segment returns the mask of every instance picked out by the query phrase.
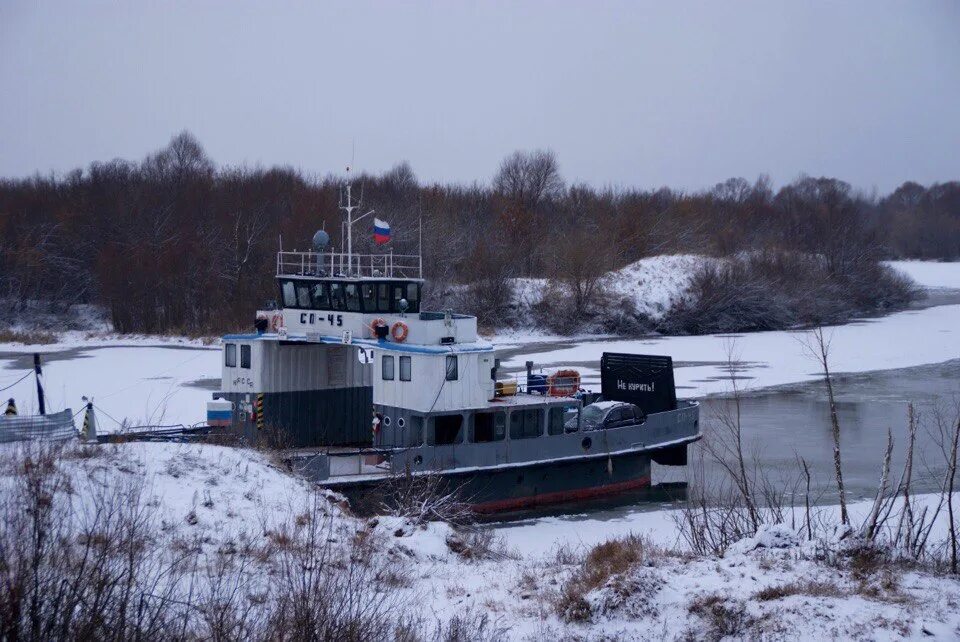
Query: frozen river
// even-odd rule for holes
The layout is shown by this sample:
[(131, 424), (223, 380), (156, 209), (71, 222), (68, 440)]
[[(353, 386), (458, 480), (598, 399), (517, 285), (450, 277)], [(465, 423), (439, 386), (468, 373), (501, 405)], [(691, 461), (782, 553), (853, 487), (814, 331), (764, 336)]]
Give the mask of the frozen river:
[[(527, 358), (546, 368), (572, 365), (584, 372), (586, 384), (599, 388), (598, 368), (601, 352), (613, 351), (671, 355), (674, 359), (679, 396), (702, 399), (706, 429), (730, 389), (727, 360), (731, 354), (737, 364), (738, 383), (746, 393), (742, 403), (743, 424), (748, 446), (765, 463), (793, 472), (798, 454), (808, 460), (817, 479), (829, 478), (829, 438), (828, 408), (816, 365), (805, 347), (809, 337), (803, 332), (768, 332), (736, 335), (559, 341), (505, 339), (497, 342), (504, 369), (521, 371)], [(892, 429), (901, 452), (905, 430), (907, 402), (915, 402), (922, 417), (929, 420), (935, 406), (960, 398), (960, 264), (896, 263), (930, 291), (923, 306), (884, 317), (866, 319), (826, 330), (831, 340), (831, 367), (841, 375), (837, 386), (847, 475), (851, 494), (858, 498), (874, 486), (887, 428)], [(202, 421), (210, 392), (219, 386), (220, 349), (187, 342), (124, 339), (90, 342), (79, 338), (75, 343), (35, 348), (44, 352), (48, 407), (81, 409), (83, 396), (92, 397), (108, 415), (101, 418), (101, 428), (108, 431), (125, 419), (134, 424), (191, 424)], [(31, 347), (0, 344), (0, 389), (13, 383), (31, 366)], [(23, 413), (36, 406), (32, 376), (2, 393), (17, 399)], [(924, 465), (920, 483), (932, 488), (939, 465), (929, 439), (920, 444)], [(680, 481), (675, 468), (655, 471), (663, 481)]]

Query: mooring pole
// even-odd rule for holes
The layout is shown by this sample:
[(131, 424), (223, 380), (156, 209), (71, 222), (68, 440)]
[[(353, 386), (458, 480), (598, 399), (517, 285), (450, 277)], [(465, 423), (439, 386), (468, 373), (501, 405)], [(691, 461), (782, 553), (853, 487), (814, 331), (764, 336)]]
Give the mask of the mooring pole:
[(38, 398), (39, 412), (40, 415), (45, 415), (45, 404), (44, 393), (42, 383), (42, 370), (40, 358), (40, 353), (34, 353), (34, 366), (36, 378), (37, 394)]

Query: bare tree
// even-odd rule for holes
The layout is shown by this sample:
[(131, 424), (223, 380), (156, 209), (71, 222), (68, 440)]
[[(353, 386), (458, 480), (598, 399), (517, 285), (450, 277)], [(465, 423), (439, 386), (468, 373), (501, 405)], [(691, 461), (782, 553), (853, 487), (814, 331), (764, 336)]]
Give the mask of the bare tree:
[(804, 345), (807, 351), (819, 363), (827, 389), (832, 432), (834, 469), (839, 498), (841, 514), (841, 522), (845, 527), (850, 523), (843, 480), (840, 438), (840, 425), (829, 362), (830, 348), (830, 339), (826, 336), (822, 327), (818, 327), (809, 334), (808, 340)]

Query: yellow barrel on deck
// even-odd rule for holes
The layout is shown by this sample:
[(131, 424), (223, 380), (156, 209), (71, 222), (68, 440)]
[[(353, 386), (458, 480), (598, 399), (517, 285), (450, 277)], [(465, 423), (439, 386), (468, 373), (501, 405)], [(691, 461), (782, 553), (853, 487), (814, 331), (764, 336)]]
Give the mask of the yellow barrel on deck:
[(514, 380), (506, 380), (504, 381), (496, 381), (495, 386), (495, 395), (499, 397), (502, 396), (512, 396), (517, 394), (518, 390), (517, 382)]

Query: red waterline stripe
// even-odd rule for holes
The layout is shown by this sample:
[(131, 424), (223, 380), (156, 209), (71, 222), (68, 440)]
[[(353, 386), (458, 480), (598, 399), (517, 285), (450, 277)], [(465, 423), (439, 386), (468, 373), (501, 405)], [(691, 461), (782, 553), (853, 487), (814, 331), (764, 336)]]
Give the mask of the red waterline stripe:
[(620, 493), (629, 490), (650, 486), (650, 476), (645, 476), (633, 480), (600, 486), (547, 493), (530, 496), (485, 502), (473, 505), (472, 509), (478, 513), (491, 513), (527, 509), (543, 505), (582, 500)]

